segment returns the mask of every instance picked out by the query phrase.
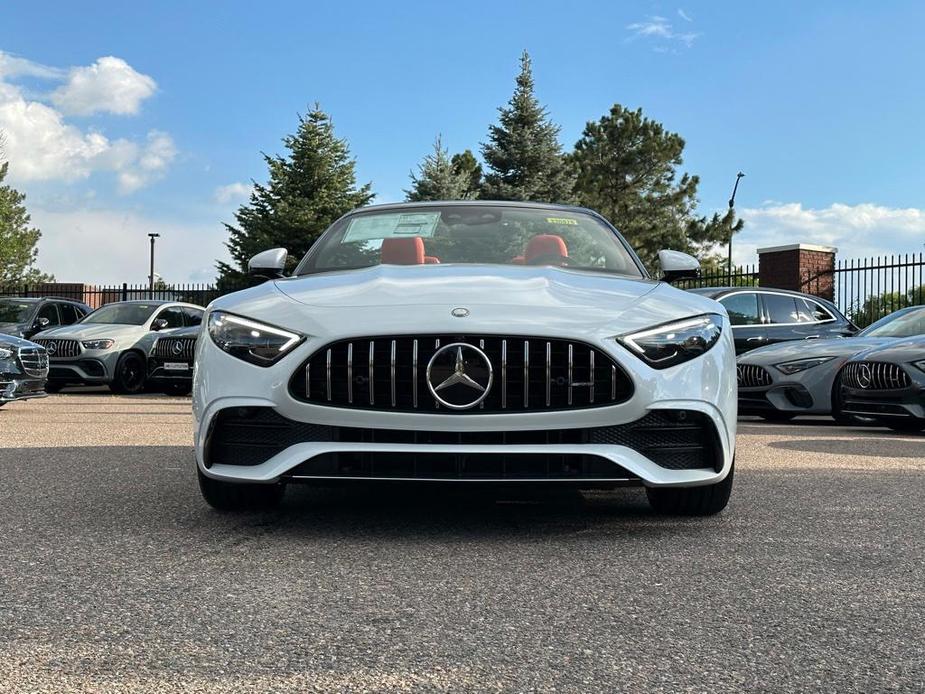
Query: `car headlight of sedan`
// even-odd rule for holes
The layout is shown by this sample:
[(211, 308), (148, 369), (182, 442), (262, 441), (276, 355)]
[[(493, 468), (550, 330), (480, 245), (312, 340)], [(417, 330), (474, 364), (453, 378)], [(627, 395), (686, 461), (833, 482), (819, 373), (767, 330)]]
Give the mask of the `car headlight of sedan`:
[(835, 357), (831, 356), (823, 356), (821, 357), (809, 358), (790, 361), (774, 365), (777, 370), (787, 375), (791, 375), (817, 366), (829, 361)]
[(707, 314), (673, 322), (619, 337), (619, 341), (651, 367), (657, 369), (664, 369), (688, 361), (705, 353), (715, 345), (722, 333), (722, 316), (715, 314)]
[(113, 339), (97, 339), (95, 340), (89, 340), (81, 342), (83, 348), (89, 350), (107, 350), (113, 347), (115, 343)]
[(231, 355), (253, 364), (266, 367), (275, 363), (305, 339), (301, 334), (221, 311), (212, 311), (208, 319), (208, 332), (213, 342), (221, 349)]
[(4, 344), (0, 344), (0, 360), (12, 359), (15, 353), (15, 350), (12, 346)]

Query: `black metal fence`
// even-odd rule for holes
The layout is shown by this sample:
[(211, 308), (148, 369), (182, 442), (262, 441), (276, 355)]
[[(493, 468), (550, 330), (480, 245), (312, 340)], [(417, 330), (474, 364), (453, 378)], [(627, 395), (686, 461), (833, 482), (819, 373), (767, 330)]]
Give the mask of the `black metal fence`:
[(745, 265), (732, 268), (732, 271), (714, 271), (703, 274), (696, 278), (685, 279), (675, 281), (674, 285), (680, 288), (689, 289), (707, 287), (726, 287), (757, 286), (759, 275), (757, 265)]
[(107, 303), (134, 300), (148, 300), (181, 301), (205, 306), (219, 296), (248, 287), (254, 284), (225, 284), (221, 286), (206, 284), (185, 284), (156, 286), (152, 291), (148, 285), (134, 284), (108, 285), (104, 286), (60, 283), (45, 283), (32, 285), (7, 285), (0, 287), (0, 296), (37, 297), (55, 297), (66, 298), (84, 302), (95, 309)]

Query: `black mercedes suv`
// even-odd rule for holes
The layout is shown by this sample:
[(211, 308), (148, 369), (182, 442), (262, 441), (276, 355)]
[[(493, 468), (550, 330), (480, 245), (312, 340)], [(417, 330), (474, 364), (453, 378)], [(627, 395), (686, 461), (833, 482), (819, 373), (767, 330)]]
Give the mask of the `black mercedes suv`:
[(74, 324), (93, 310), (83, 302), (57, 297), (0, 297), (0, 332), (22, 338), (29, 339), (38, 332), (58, 326)]

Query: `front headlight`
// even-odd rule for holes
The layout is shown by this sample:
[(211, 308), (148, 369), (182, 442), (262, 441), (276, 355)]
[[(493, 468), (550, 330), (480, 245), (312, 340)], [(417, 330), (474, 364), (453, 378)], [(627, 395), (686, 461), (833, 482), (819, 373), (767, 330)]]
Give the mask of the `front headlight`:
[(91, 350), (106, 350), (111, 348), (114, 344), (114, 340), (110, 339), (98, 339), (85, 341), (81, 343), (84, 349)]
[(714, 313), (672, 322), (617, 338), (622, 344), (653, 368), (664, 369), (687, 361), (703, 354), (713, 347), (720, 338), (722, 330), (722, 316)]
[(208, 317), (208, 332), (214, 343), (221, 349), (231, 355), (253, 364), (266, 367), (272, 365), (304, 340), (303, 335), (221, 311), (213, 311)]
[(0, 344), (0, 360), (11, 359), (14, 355), (16, 351), (12, 346), (4, 344)]
[(913, 362), (914, 367), (915, 366), (924, 372), (925, 372), (925, 360), (921, 360), (919, 361)]
[(821, 356), (823, 357), (809, 358), (798, 360), (790, 361), (774, 365), (777, 370), (787, 375), (791, 375), (814, 367), (829, 361), (835, 357), (832, 356)]

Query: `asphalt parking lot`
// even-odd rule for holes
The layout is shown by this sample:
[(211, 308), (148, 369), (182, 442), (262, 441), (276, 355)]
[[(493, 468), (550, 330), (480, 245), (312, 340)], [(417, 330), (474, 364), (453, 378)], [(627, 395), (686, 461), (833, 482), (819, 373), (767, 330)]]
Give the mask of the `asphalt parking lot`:
[(280, 511), (245, 515), (218, 515), (200, 500), (193, 469), (189, 399), (75, 394), (7, 405), (0, 414), (0, 691), (630, 691), (922, 691), (925, 686), (925, 437), (832, 426), (823, 420), (777, 425), (741, 422), (735, 488), (727, 511), (711, 519), (672, 519), (653, 516), (640, 489), (590, 493), (457, 491), (372, 487), (327, 489), (291, 488)]

